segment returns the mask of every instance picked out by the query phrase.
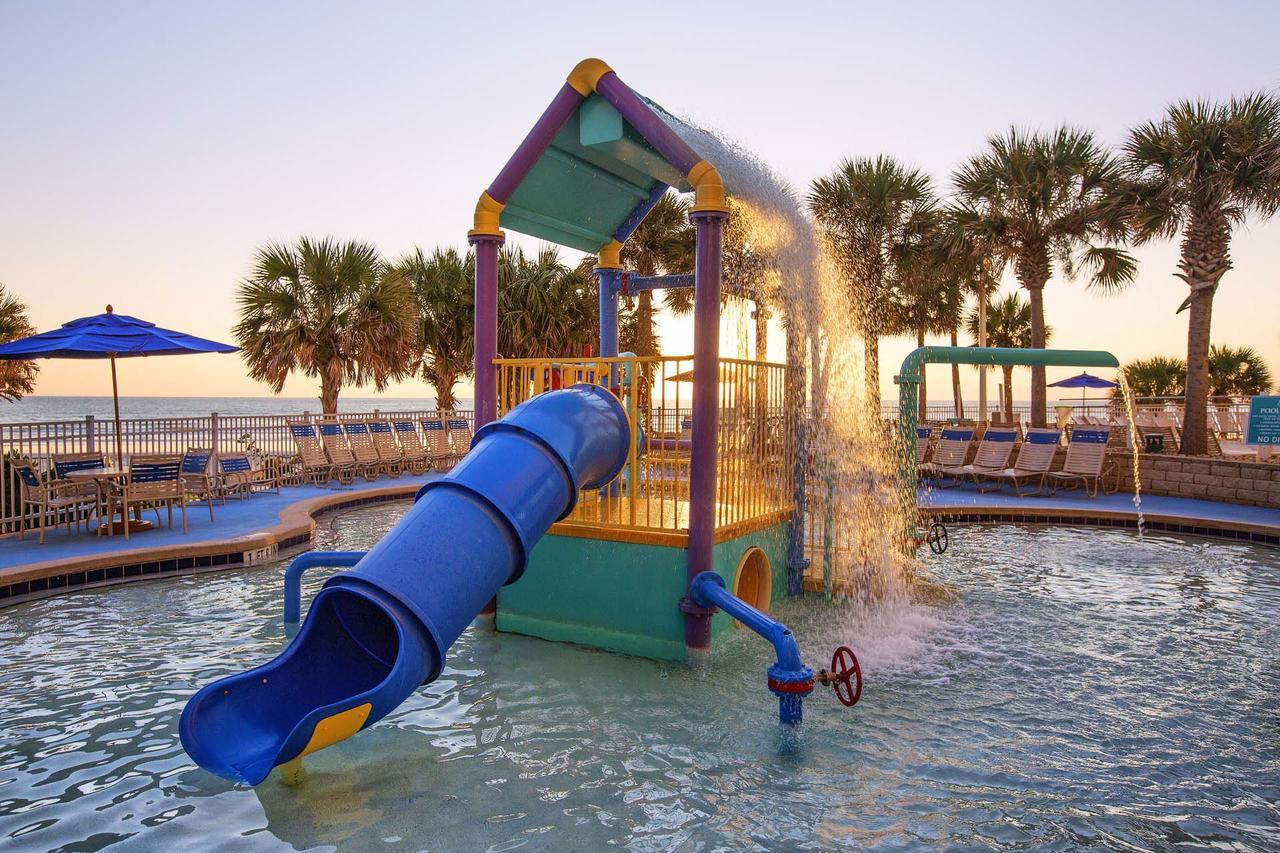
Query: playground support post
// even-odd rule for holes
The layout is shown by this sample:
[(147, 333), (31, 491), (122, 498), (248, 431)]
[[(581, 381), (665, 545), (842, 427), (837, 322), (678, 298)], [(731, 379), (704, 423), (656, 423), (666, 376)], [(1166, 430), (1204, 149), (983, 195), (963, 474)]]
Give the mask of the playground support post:
[(474, 343), (475, 401), (476, 429), (497, 419), (497, 376), (494, 361), (497, 356), (497, 331), (498, 263), (499, 250), (504, 241), (501, 235), (473, 234), (468, 240), (475, 248)]
[[(687, 571), (689, 580), (713, 568), (717, 455), (720, 294), (723, 228), (728, 216), (727, 212), (709, 210), (692, 213), (696, 234), (694, 329), (694, 383), (692, 417), (689, 528)], [(695, 655), (709, 650), (711, 641), (710, 620), (712, 609), (698, 605), (689, 596), (680, 602), (685, 618), (686, 651)]]

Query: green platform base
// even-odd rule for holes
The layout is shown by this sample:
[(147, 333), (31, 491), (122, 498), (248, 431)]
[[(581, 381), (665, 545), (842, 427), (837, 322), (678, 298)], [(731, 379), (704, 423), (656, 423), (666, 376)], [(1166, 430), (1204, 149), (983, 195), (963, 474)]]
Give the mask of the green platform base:
[[(687, 587), (686, 551), (681, 548), (590, 539), (547, 534), (533, 550), (523, 578), (499, 592), (495, 626), (498, 630), (577, 644), (654, 659), (685, 660), (684, 619), (677, 606)], [(786, 594), (785, 550), (788, 526), (785, 522), (715, 545), (714, 568), (733, 589), (739, 563), (748, 549), (759, 548), (769, 560), (773, 601)], [(731, 628), (732, 619), (720, 612), (712, 618), (712, 638)]]

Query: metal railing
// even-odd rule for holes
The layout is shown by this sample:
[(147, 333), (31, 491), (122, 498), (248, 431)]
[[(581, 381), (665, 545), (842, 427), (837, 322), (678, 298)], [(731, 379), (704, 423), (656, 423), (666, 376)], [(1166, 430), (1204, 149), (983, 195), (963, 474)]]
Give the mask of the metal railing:
[[(216, 453), (254, 449), (265, 456), (292, 457), (297, 452), (288, 424), (305, 413), (225, 416), (214, 413), (198, 417), (125, 419), (121, 421), (121, 456), (146, 454), (180, 454), (193, 447), (210, 448)], [(114, 420), (87, 416), (74, 420), (15, 423), (0, 423), (0, 458), (26, 457), (47, 470), (50, 456), (67, 453), (98, 453), (110, 459), (117, 455)], [(18, 479), (6, 461), (0, 483), (0, 534), (16, 532), (23, 520)], [(336, 416), (342, 422), (407, 417), (415, 420), (429, 416), (446, 415), (464, 418), (474, 427), (474, 411), (438, 412), (435, 408), (410, 411), (343, 413)]]
[[(584, 491), (566, 523), (601, 528), (680, 532), (688, 529), (692, 418), (692, 357), (640, 357), (496, 360), (500, 414), (543, 391), (583, 382), (608, 386), (619, 396), (639, 441), (633, 443), (625, 467), (614, 482), (601, 489)], [(773, 363), (720, 358), (718, 430), (716, 527), (721, 530), (787, 512), (792, 504), (790, 452), (793, 424), (785, 405), (785, 366)]]

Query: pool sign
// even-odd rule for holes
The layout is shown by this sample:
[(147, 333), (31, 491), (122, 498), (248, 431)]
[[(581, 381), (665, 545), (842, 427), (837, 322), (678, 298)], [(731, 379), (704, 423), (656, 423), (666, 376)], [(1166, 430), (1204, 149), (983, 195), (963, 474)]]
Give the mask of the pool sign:
[(1246, 444), (1255, 445), (1280, 447), (1280, 396), (1256, 396), (1251, 398)]

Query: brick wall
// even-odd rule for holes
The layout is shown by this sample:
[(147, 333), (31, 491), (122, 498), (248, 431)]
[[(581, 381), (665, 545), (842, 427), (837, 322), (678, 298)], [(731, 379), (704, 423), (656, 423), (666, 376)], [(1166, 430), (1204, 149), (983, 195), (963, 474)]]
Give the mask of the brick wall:
[[(1140, 472), (1144, 494), (1199, 498), (1261, 507), (1280, 508), (1280, 464), (1239, 461), (1214, 458), (1188, 458), (1163, 454), (1140, 454)], [(1132, 456), (1126, 453), (1114, 454), (1119, 470), (1121, 491), (1133, 492)]]

